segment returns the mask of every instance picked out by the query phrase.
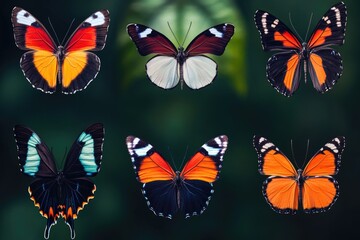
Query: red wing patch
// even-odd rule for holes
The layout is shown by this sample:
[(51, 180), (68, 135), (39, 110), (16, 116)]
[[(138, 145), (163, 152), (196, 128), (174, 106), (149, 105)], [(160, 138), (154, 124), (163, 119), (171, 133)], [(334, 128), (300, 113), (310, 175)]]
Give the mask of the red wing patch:
[(227, 23), (223, 23), (225, 24), (220, 24), (212, 27), (204, 31), (194, 38), (188, 46), (185, 51), (187, 53), (191, 56), (210, 53), (211, 54), (222, 55), (227, 45), (234, 33), (234, 25)]
[(177, 52), (176, 48), (170, 40), (165, 36), (159, 32), (151, 28), (144, 25), (138, 24), (130, 24), (127, 26), (127, 30), (130, 37), (135, 44), (140, 54), (143, 56), (150, 54), (159, 54), (163, 55), (176, 56)]

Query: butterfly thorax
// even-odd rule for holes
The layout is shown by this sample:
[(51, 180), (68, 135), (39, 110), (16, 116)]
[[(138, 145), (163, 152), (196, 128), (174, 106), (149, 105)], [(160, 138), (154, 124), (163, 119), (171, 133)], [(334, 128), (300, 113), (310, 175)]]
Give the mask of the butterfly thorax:
[(302, 43), (301, 58), (301, 59), (306, 61), (307, 60), (309, 56), (308, 45), (305, 41), (304, 43)]
[(182, 178), (180, 175), (180, 171), (175, 171), (176, 175), (174, 179), (174, 184), (176, 189), (176, 193), (177, 205), (179, 209), (181, 207), (180, 198), (180, 191), (179, 186), (183, 185), (182, 184), (183, 179)]
[(64, 179), (64, 175), (63, 171), (58, 171), (56, 179), (56, 182), (59, 184), (57, 185), (62, 185)]
[(65, 55), (65, 51), (64, 47), (60, 45), (61, 46), (58, 46), (56, 53), (56, 55), (61, 62), (62, 60), (63, 59)]
[(302, 169), (298, 169), (297, 172), (298, 173), (296, 179), (297, 183), (298, 181), (299, 186), (302, 186), (305, 180), (303, 174), (302, 175), (303, 171)]
[(178, 50), (178, 52), (176, 58), (179, 64), (182, 65), (183, 65), (183, 64), (185, 61), (187, 57), (187, 52), (186, 54), (183, 47), (179, 47)]

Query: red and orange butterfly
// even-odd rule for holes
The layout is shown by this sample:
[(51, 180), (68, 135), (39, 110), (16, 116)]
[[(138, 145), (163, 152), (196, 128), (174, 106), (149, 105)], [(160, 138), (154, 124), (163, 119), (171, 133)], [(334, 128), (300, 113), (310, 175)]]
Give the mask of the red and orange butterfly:
[(282, 94), (289, 97), (296, 91), (300, 83), (301, 71), (301, 64), (303, 64), (305, 75), (305, 83), (308, 70), (314, 87), (319, 92), (324, 93), (333, 87), (342, 74), (343, 68), (342, 63), (342, 59), (339, 53), (330, 47), (334, 45), (341, 45), (344, 43), (347, 17), (346, 5), (341, 2), (332, 6), (323, 16), (318, 23), (308, 41), (302, 43), (296, 35), (281, 21), (276, 17), (265, 11), (257, 10), (254, 17), (255, 23), (260, 34), (262, 45), (264, 51), (279, 51), (268, 60), (266, 68), (266, 74), (269, 81), (274, 88)]
[(205, 143), (185, 165), (181, 171), (174, 171), (168, 162), (148, 143), (134, 136), (127, 136), (126, 141), (127, 146), (138, 181), (143, 183), (142, 192), (147, 202), (148, 207), (152, 210), (155, 215), (165, 217), (171, 219), (178, 210), (184, 212), (186, 218), (193, 216), (202, 214), (209, 202), (214, 191), (212, 183), (216, 181), (219, 177), (220, 170), (222, 167), (223, 156), (227, 148), (228, 142), (227, 136), (221, 135)]
[(254, 136), (253, 143), (258, 155), (258, 169), (260, 174), (270, 176), (263, 183), (262, 191), (265, 198), (274, 211), (283, 214), (295, 214), (301, 204), (305, 213), (317, 213), (327, 211), (334, 204), (338, 197), (339, 193), (339, 186), (336, 180), (332, 176), (337, 174), (340, 166), (341, 156), (345, 146), (345, 137), (336, 137), (326, 144), (312, 157), (303, 170), (301, 169), (296, 170), (289, 160), (274, 144), (263, 137), (258, 136)]
[(88, 85), (96, 76), (100, 69), (100, 57), (88, 51), (98, 51), (104, 48), (110, 20), (108, 10), (101, 10), (94, 13), (78, 26), (64, 46), (57, 46), (45, 27), (33, 16), (27, 11), (19, 7), (15, 7), (12, 11), (12, 19), (15, 42), (18, 48), (29, 51), (23, 54), (20, 60), (20, 66), (25, 76), (33, 87), (47, 93), (52, 93), (56, 91), (57, 84), (61, 84), (63, 94), (72, 94), (85, 89)]

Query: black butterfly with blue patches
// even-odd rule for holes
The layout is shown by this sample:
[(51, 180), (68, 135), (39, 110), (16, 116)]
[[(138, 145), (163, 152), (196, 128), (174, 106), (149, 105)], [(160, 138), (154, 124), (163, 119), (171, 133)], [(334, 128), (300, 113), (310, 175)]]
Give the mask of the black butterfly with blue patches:
[(16, 142), (20, 168), (21, 172), (31, 177), (35, 178), (28, 188), (31, 200), (33, 200), (35, 206), (39, 207), (39, 211), (42, 216), (47, 218), (47, 222), (44, 233), (44, 238), (48, 239), (52, 225), (56, 224), (58, 217), (63, 217), (71, 232), (71, 239), (75, 239), (74, 219), (76, 219), (79, 211), (94, 197), (96, 186), (88, 177), (93, 177), (99, 172), (102, 158), (104, 135), (104, 128), (102, 124), (97, 123), (90, 126), (82, 132), (73, 144), (67, 156), (63, 170), (58, 170), (55, 163), (55, 159), (52, 153), (46, 145), (35, 132), (28, 128), (20, 125), (14, 126), (14, 134)]

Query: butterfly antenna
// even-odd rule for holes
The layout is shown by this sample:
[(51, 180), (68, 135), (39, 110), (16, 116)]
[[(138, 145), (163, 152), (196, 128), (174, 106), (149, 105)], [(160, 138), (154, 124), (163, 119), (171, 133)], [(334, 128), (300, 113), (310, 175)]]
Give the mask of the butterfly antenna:
[(188, 147), (187, 145), (186, 149), (181, 165), (181, 170), (183, 167), (183, 165), (187, 155), (188, 151)]
[(309, 32), (310, 26), (312, 21), (313, 13), (311, 13), (309, 22), (307, 30), (305, 39), (307, 39), (308, 34)]
[(168, 27), (169, 25), (170, 30), (172, 33), (175, 39), (179, 46), (181, 46), (173, 31), (168, 21), (167, 20)]
[(306, 160), (308, 155), (309, 145), (310, 140), (308, 139), (307, 143), (307, 147), (305, 157), (302, 168), (302, 170), (304, 166), (306, 162)]
[(172, 152), (169, 146), (168, 147), (168, 151), (170, 155), (172, 163), (172, 165), (173, 165), (176, 170), (177, 168), (173, 157)]
[(192, 21), (190, 21), (190, 24), (188, 30), (186, 34), (183, 42), (181, 46), (184, 46), (184, 44), (186, 40), (192, 25)]
[(289, 11), (289, 20), (292, 27), (294, 31), (302, 42), (304, 42), (304, 41), (301, 37), (296, 30), (296, 29), (293, 24), (292, 21), (291, 17), (291, 13)]
[(53, 31), (56, 38), (58, 45), (60, 42), (55, 30), (54, 30), (53, 26), (49, 17), (48, 16), (48, 21), (51, 27), (52, 31)]
[(295, 164), (296, 168), (298, 168), (298, 165), (296, 160), (295, 157), (293, 145), (293, 141), (291, 138), (291, 144), (292, 158)]
[(71, 23), (62, 41), (60, 45), (63, 46), (64, 41), (69, 33), (70, 30), (75, 20), (75, 18), (74, 18)]
[(64, 153), (61, 164), (61, 166), (64, 166), (64, 162), (68, 151), (67, 152), (67, 148), (66, 146)]

